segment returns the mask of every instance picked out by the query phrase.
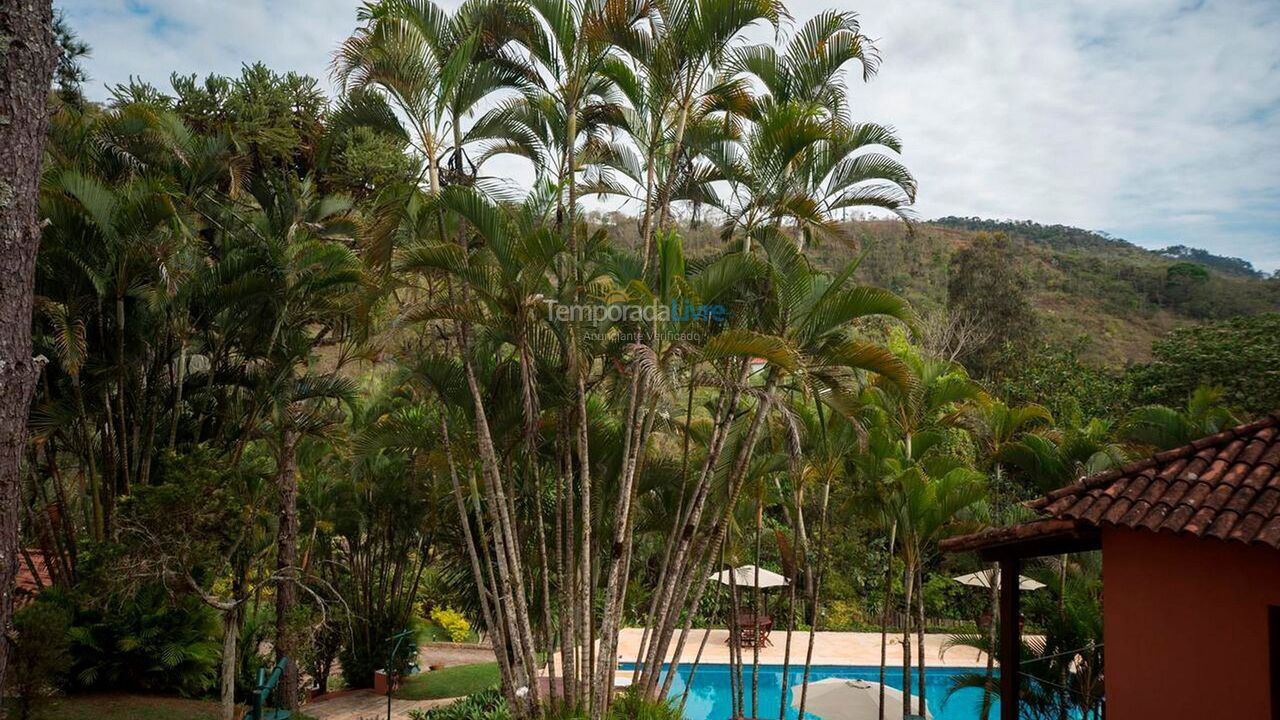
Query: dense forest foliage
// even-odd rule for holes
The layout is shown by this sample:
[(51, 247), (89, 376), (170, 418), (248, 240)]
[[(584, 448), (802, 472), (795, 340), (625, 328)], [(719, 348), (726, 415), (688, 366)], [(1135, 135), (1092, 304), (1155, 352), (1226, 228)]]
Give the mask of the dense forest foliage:
[[(327, 99), (315, 79), (248, 64), (239, 76), (172, 76), (167, 89), (137, 79), (94, 104), (69, 87), (56, 94), (40, 201), (45, 223), (36, 276), (35, 348), (48, 359), (31, 413), (24, 481), (24, 563), (45, 558), (53, 585), (21, 612), (16, 653), (65, 693), (107, 688), (222, 698), (224, 718), (248, 695), (256, 668), (286, 656), (285, 704), (296, 705), (306, 687), (369, 686), (377, 668), (407, 669), (432, 626), (465, 635), (458, 613), (497, 647), (499, 701), (514, 717), (604, 717), (612, 710), (617, 634), (626, 623), (646, 627), (635, 684), (647, 698), (673, 691), (659, 660), (752, 603), (748, 593), (704, 582), (717, 568), (755, 562), (795, 579), (775, 612), (799, 654), (818, 628), (901, 632), (906, 697), (925, 693), (924, 630), (945, 623), (961, 643), (991, 649), (995, 634), (976, 631), (991, 598), (950, 581), (951, 574), (986, 569), (976, 557), (939, 555), (940, 538), (1025, 518), (1019, 501), (1275, 408), (1277, 347), (1276, 282), (1167, 259), (1073, 230), (905, 222), (917, 187), (892, 128), (857, 121), (847, 81), (873, 77), (880, 58), (853, 14), (827, 11), (794, 24), (780, 46), (746, 43), (746, 27), (782, 24), (781, 5), (745, 0), (562, 3), (471, 0), (452, 13), (425, 2), (383, 0), (365, 7), (334, 61), (342, 95)], [(1046, 718), (1091, 712), (1099, 707), (1101, 576), (1096, 556), (1086, 555), (1035, 568), (1050, 587), (1027, 612), (1045, 638), (1027, 661), (1048, 683), (1026, 701)], [(520, 197), (499, 190), (484, 165), (501, 154), (533, 162), (538, 180)], [(638, 217), (588, 215), (580, 199), (588, 193), (639, 200)], [(982, 689), (983, 715), (994, 698), (990, 666), (964, 681)], [(843, 223), (846, 212), (870, 207), (888, 219)], [(1145, 322), (1141, 337), (1108, 337)]]

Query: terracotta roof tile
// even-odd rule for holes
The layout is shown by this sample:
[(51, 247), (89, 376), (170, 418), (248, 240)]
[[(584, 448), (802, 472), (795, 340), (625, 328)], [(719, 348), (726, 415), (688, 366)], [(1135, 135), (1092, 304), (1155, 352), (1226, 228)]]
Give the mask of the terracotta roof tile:
[(1216, 516), (1205, 533), (1208, 536), (1224, 540), (1228, 538), (1231, 531), (1235, 526), (1240, 518), (1239, 514), (1230, 510), (1226, 510), (1216, 515)]
[(1223, 507), (1223, 510), (1227, 510), (1241, 514), (1248, 512), (1253, 502), (1257, 495), (1256, 491), (1248, 487), (1242, 487), (1235, 491)]
[(1264, 521), (1262, 516), (1255, 514), (1250, 514), (1243, 517), (1232, 529), (1227, 539), (1247, 542), (1251, 538), (1257, 535), (1258, 530), (1262, 527)]
[(1271, 415), (1257, 421), (1202, 438), (1191, 443), (1079, 481), (1027, 504), (1051, 517), (1072, 520), (1083, 526), (1114, 526), (1153, 531), (1164, 531), (1250, 543), (1259, 543), (1280, 549), (1280, 415)]
[(1189, 506), (1183, 505), (1175, 508), (1165, 519), (1161, 524), (1160, 529), (1164, 530), (1179, 531), (1184, 527), (1195, 511)]
[(1093, 504), (1081, 517), (1081, 519), (1092, 524), (1097, 524), (1112, 504), (1112, 499), (1104, 495), (1100, 495)]
[(1143, 500), (1137, 500), (1126, 514), (1115, 524), (1121, 526), (1135, 526), (1146, 514), (1151, 509), (1151, 504)]
[(1202, 438), (1190, 443), (1081, 480), (1025, 504), (1047, 516), (1027, 524), (956, 538), (946, 543), (948, 552), (984, 548), (994, 542), (1015, 542), (1023, 533), (1062, 532), (1058, 523), (1084, 530), (1105, 526), (1175, 533), (1280, 548), (1280, 412), (1249, 423)]
[(1259, 530), (1254, 539), (1255, 542), (1259, 542), (1270, 545), (1274, 547), (1280, 547), (1280, 515), (1273, 515)]
[(1127, 498), (1118, 498), (1112, 505), (1102, 519), (1103, 522), (1110, 524), (1116, 524), (1132, 506), (1132, 501)]
[(1263, 517), (1268, 517), (1279, 514), (1277, 511), (1280, 507), (1280, 489), (1272, 487), (1263, 490), (1257, 495), (1250, 511)]

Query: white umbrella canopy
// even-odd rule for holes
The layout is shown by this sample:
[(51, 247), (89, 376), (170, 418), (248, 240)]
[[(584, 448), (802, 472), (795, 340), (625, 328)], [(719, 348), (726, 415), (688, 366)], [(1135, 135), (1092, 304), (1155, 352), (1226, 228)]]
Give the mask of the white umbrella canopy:
[[(764, 588), (789, 585), (789, 579), (779, 574), (762, 568), (758, 568), (758, 585), (757, 581), (757, 567), (753, 565), (745, 565), (731, 570), (725, 570), (714, 574), (706, 579), (715, 580), (727, 585), (733, 584), (742, 587), (757, 587)], [(732, 572), (732, 582), (730, 578)]]
[[(879, 683), (857, 679), (828, 678), (808, 684), (805, 711), (826, 720), (877, 720), (881, 687)], [(901, 691), (886, 685), (884, 691), (884, 718), (900, 718), (903, 714), (903, 695)], [(802, 685), (792, 686), (792, 709), (799, 709)], [(923, 716), (928, 720), (933, 720), (926, 704)], [(912, 710), (918, 707), (919, 699), (912, 697)]]
[[(966, 574), (952, 578), (955, 582), (970, 586), (985, 588), (991, 588), (992, 578), (994, 571), (988, 570)], [(1019, 589), (1026, 591), (1031, 591), (1043, 588), (1044, 584), (1027, 577), (1019, 575)], [(996, 575), (995, 583), (998, 588), (999, 579)]]

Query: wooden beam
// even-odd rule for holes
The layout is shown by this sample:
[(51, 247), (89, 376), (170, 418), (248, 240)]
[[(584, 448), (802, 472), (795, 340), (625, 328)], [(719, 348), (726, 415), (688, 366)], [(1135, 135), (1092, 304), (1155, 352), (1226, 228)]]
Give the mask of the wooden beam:
[(997, 562), (1005, 558), (1029, 559), (1031, 558), (1085, 552), (1101, 549), (1100, 533), (1095, 530), (1070, 537), (1055, 537), (1025, 541), (1017, 543), (980, 549), (979, 556), (984, 560)]
[(999, 643), (1001, 720), (1018, 720), (1019, 712), (1021, 638), (1020, 581), (1021, 560), (1015, 556), (1000, 559), (999, 612), (1000, 632)]

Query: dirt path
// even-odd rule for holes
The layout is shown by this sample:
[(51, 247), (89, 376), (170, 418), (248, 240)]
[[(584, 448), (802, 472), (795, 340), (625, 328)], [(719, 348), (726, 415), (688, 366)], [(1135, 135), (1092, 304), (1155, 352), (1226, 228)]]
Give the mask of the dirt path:
[(446, 643), (430, 643), (421, 647), (419, 653), (419, 665), (424, 669), (432, 664), (441, 663), (447, 666), (463, 665), (490, 662), (494, 662), (496, 658), (492, 649), (488, 647), (473, 645), (458, 645)]

